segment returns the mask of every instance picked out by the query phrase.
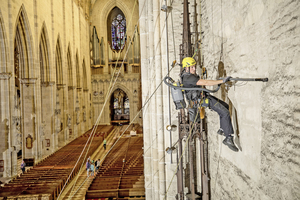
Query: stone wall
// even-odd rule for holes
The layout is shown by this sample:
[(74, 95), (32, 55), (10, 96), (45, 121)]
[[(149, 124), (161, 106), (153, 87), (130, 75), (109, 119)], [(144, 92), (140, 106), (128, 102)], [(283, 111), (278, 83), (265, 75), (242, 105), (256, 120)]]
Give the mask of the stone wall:
[[(0, 56), (0, 122), (1, 126), (0, 135), (7, 138), (1, 145), (0, 160), (4, 160), (4, 172), (0, 174), (6, 177), (14, 176), (17, 172), (17, 152), (22, 149), (23, 158), (34, 158), (36, 163), (91, 127), (90, 120), (84, 120), (83, 113), (90, 113), (89, 91), (90, 85), (89, 32), (88, 14), (72, 0), (29, 1), (25, 0), (15, 1), (8, 0), (0, 2), (0, 43), (1, 47)], [(17, 28), (25, 36), (21, 38), (23, 58), (20, 55), (19, 63), (25, 63), (24, 67), (15, 62), (15, 46), (15, 40), (17, 36)], [(56, 51), (59, 45), (62, 67), (60, 73), (62, 80), (58, 85), (56, 69), (57, 61)], [(71, 54), (73, 83), (68, 82), (67, 53), (69, 47)], [(45, 47), (43, 56), (48, 56), (47, 68), (41, 69), (40, 45)], [(72, 98), (77, 104), (68, 110), (68, 105), (73, 105), (68, 99), (68, 86), (76, 86)], [(29, 134), (33, 139), (32, 148), (28, 149), (25, 144), (25, 139)], [(72, 117), (73, 123), (68, 124), (67, 114)], [(73, 136), (69, 138), (69, 129), (72, 129)], [(76, 79), (80, 77), (80, 84), (76, 84)], [(14, 70), (17, 65), (19, 66), (19, 71)], [(77, 64), (80, 70), (75, 72)], [(87, 68), (84, 73), (83, 64)], [(43, 44), (41, 38), (45, 38)], [(42, 77), (48, 77), (45, 81)], [(20, 81), (20, 87), (16, 86)], [(18, 95), (17, 89), (21, 90)], [(27, 57), (28, 62), (24, 61)]]
[[(299, 47), (299, 32), (300, 3), (296, 1), (267, 1), (257, 0), (255, 1), (201, 1), (202, 15), (203, 45), (204, 63), (208, 70), (209, 77), (213, 79), (218, 78), (220, 66), (224, 64), (224, 69), (227, 75), (234, 77), (269, 77), (268, 83), (257, 82), (239, 83), (229, 89), (228, 93), (218, 92), (217, 96), (230, 103), (235, 131), (235, 141), (241, 150), (235, 154), (222, 144), (222, 138), (215, 133), (219, 127), (218, 117), (216, 113), (208, 112), (208, 120), (210, 155), (210, 167), (212, 199), (300, 199), (300, 188), (299, 122), (299, 80), (300, 71), (295, 69), (300, 60)], [(220, 50), (223, 43), (223, 56)]]

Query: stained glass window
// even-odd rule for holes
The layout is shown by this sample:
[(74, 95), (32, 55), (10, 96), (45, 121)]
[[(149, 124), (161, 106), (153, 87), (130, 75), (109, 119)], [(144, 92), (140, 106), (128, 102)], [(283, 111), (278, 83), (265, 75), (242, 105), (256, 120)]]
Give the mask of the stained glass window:
[(119, 14), (113, 19), (111, 28), (112, 42), (112, 49), (116, 50), (120, 50), (124, 48), (125, 43), (126, 39), (125, 35), (126, 31), (126, 21), (125, 17), (124, 17), (120, 14)]

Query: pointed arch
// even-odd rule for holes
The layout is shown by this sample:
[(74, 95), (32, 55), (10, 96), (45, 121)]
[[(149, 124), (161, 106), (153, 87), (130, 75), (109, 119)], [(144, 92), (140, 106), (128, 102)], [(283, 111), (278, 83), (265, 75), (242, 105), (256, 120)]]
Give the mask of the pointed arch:
[[(109, 14), (114, 7), (118, 7), (123, 13), (126, 19), (130, 16), (132, 12), (132, 8), (129, 8), (126, 4), (125, 2), (121, 1), (107, 1), (107, 2), (104, 6), (102, 10), (105, 11), (101, 13), (100, 18), (101, 19), (107, 19), (109, 15)], [(103, 22), (102, 20), (100, 27), (107, 27), (108, 25), (106, 20), (104, 20)], [(96, 4), (100, 4), (100, 1), (97, 1)]]
[(88, 89), (87, 84), (87, 74), (86, 70), (85, 59), (83, 59), (82, 67), (83, 73), (83, 89), (86, 90)]
[(129, 106), (132, 105), (133, 105), (133, 98), (132, 94), (128, 88), (123, 85), (119, 84), (116, 84), (113, 89), (110, 98), (110, 105), (109, 105), (111, 112), (111, 120), (123, 120), (121, 119), (130, 120), (127, 122), (130, 122), (132, 116), (131, 116), (133, 112), (133, 106)]
[(112, 50), (115, 51), (122, 51), (125, 45), (126, 39), (126, 18), (124, 14), (121, 9), (119, 9), (116, 5), (110, 12), (107, 18), (107, 37)]
[(15, 71), (15, 75), (16, 79), (21, 78), (28, 78), (35, 77), (34, 74), (33, 66), (34, 61), (33, 54), (32, 36), (30, 27), (26, 12), (24, 5), (22, 5), (19, 12), (17, 16), (15, 30), (14, 45), (14, 49)]
[(8, 54), (6, 42), (6, 33), (4, 25), (4, 21), (2, 16), (1, 9), (0, 10), (0, 73), (8, 72), (7, 65), (7, 60)]
[(68, 76), (68, 86), (73, 86), (73, 73), (72, 66), (72, 62), (71, 57), (72, 59), (71, 54), (70, 45), (68, 46), (67, 55), (67, 60)]
[(111, 90), (114, 91), (118, 89), (121, 89), (122, 90), (127, 94), (130, 96), (133, 96), (133, 94), (127, 87), (120, 83), (117, 83), (113, 86), (115, 87)]
[(81, 81), (80, 72), (79, 65), (78, 52), (76, 52), (76, 58), (75, 56), (76, 62), (75, 60), (76, 64), (76, 86), (77, 88), (81, 88)]
[(40, 37), (39, 47), (39, 51), (40, 69), (40, 79), (42, 83), (45, 82), (49, 82), (50, 80), (50, 58), (50, 54), (48, 38), (46, 26), (45, 21), (42, 26)]
[(56, 84), (63, 84), (63, 74), (62, 59), (62, 55), (61, 46), (60, 37), (58, 36), (56, 44), (55, 57), (56, 74)]
[(93, 28), (92, 40), (93, 56), (92, 58), (93, 62), (92, 64), (95, 65), (100, 65), (100, 52), (99, 54), (100, 48), (100, 43), (97, 32), (95, 25)]
[(113, 86), (115, 87), (111, 90), (113, 91), (111, 94), (110, 99), (113, 95), (114, 91), (117, 91), (115, 90), (120, 89), (124, 91), (127, 95), (129, 99), (130, 103), (130, 105), (134, 105), (133, 102), (133, 93), (129, 90), (131, 89), (129, 89), (125, 86), (120, 83), (117, 83)]

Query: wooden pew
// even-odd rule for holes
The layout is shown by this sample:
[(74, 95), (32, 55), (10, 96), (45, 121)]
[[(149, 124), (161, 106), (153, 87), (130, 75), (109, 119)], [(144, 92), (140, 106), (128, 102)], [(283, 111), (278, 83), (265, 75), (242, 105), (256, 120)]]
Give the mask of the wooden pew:
[[(7, 184), (0, 188), (0, 200), (5, 198), (10, 199), (21, 196), (25, 198), (31, 199), (35, 198), (39, 199), (43, 198), (51, 200), (57, 198), (63, 186), (71, 174), (71, 180), (76, 174), (79, 171), (80, 165), (76, 166), (73, 172), (72, 171), (74, 166), (78, 159), (91, 132), (91, 130), (83, 135), (72, 141), (67, 145), (63, 147), (56, 152), (52, 154), (29, 170), (15, 179), (11, 181)], [(95, 134), (91, 145), (89, 150), (88, 155), (95, 151), (102, 143), (104, 135), (108, 135), (114, 128), (111, 126), (101, 126), (97, 128), (96, 132), (101, 134)], [(79, 163), (86, 162), (82, 156)], [(86, 149), (84, 153), (87, 151)]]

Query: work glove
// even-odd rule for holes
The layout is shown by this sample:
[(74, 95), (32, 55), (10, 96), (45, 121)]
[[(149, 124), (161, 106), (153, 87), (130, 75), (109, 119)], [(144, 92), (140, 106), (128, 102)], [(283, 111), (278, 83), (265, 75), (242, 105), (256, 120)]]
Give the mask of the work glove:
[(229, 80), (233, 77), (230, 76), (228, 76), (223, 79), (223, 83), (225, 83), (229, 81), (231, 81)]

